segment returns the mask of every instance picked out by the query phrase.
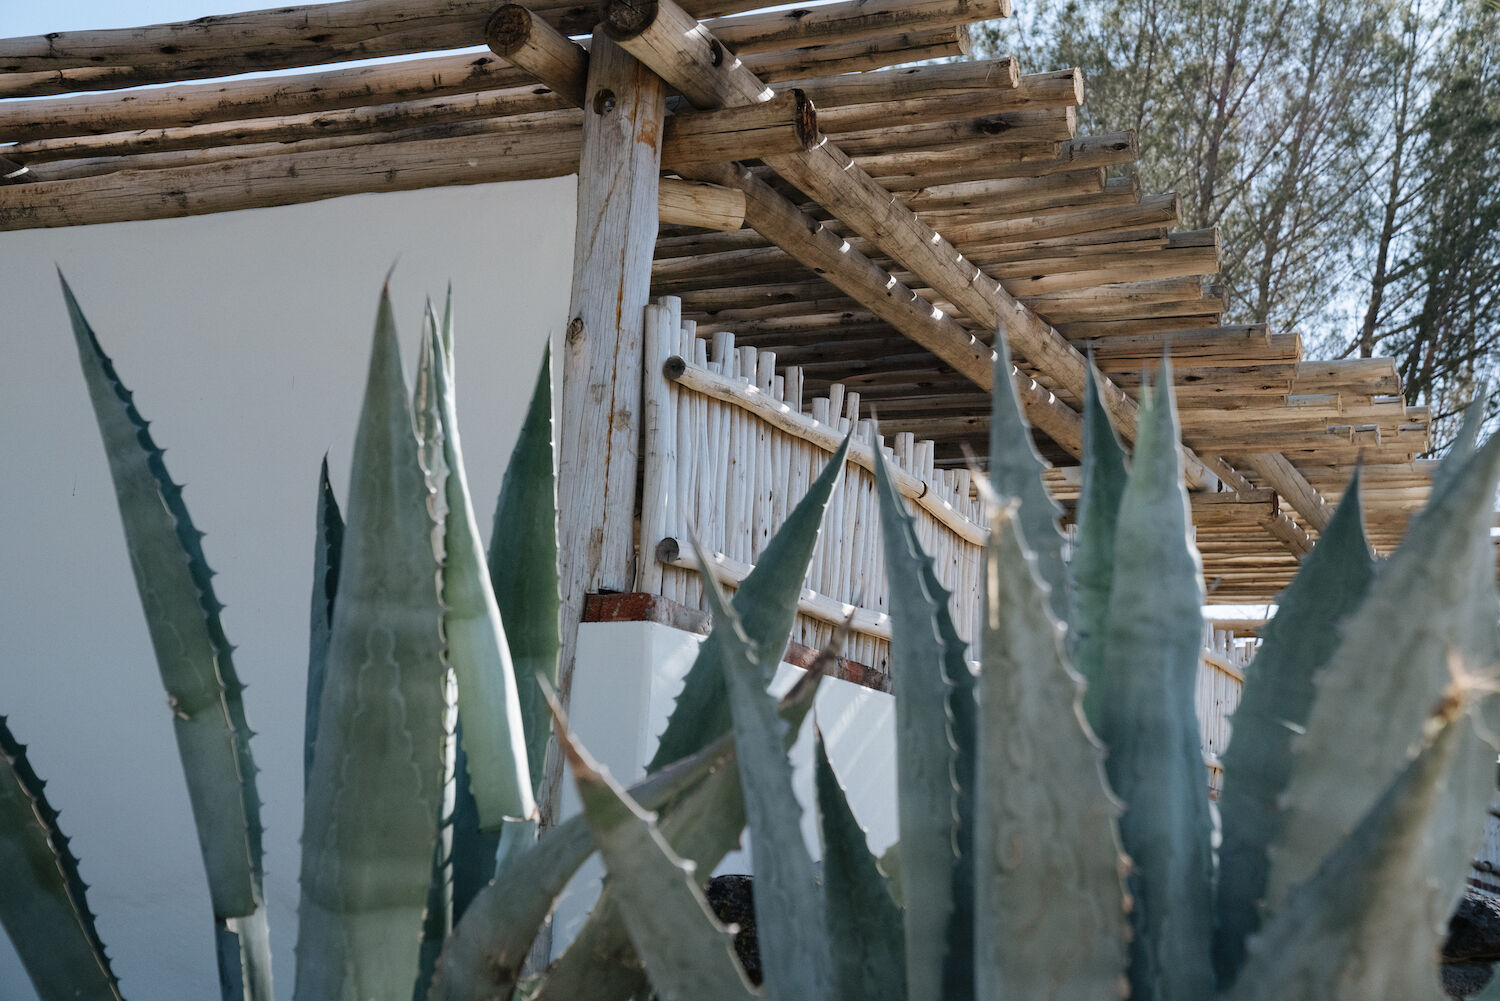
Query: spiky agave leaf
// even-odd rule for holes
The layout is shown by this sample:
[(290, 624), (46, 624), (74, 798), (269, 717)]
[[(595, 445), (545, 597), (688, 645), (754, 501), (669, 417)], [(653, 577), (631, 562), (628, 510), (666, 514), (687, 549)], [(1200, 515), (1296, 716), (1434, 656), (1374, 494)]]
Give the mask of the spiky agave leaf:
[(45, 797), (42, 783), (27, 759), (25, 748), (13, 736), (4, 717), (0, 717), (0, 886), (0, 925), (5, 929), (41, 1001), (120, 1001), (121, 993), (86, 900), (86, 888), (69, 845), (58, 824), (58, 814)]
[(1482, 835), (1484, 811), (1493, 790), (1494, 749), (1490, 748), (1488, 768), (1475, 771), (1463, 762), (1474, 751), (1475, 727), (1467, 691), (1452, 689), (1427, 724), (1422, 746), (1354, 828), (1321, 863), (1308, 882), (1294, 888), (1260, 934), (1251, 939), (1243, 971), (1227, 996), (1230, 1001), (1282, 1001), (1303, 998), (1325, 1001), (1363, 1001), (1370, 998), (1441, 998), (1439, 956), (1449, 916), (1461, 894), (1471, 855)]
[(1100, 726), (1100, 703), (1105, 689), (1100, 680), (1108, 644), (1107, 621), (1110, 594), (1114, 579), (1114, 555), (1119, 509), (1127, 481), (1126, 458), (1100, 395), (1100, 374), (1091, 361), (1084, 396), (1080, 494), (1077, 509), (1076, 541), (1070, 567), (1072, 583), (1068, 641), (1072, 662), (1085, 682), (1083, 707), (1086, 719), (1096, 731)]
[(296, 998), (308, 1001), (409, 1001), (417, 966), (422, 917), (431, 880), (432, 854), (443, 796), (444, 686), (439, 604), (424, 475), (420, 463), (388, 294), (381, 295), (364, 403), (354, 450), (346, 527), (313, 767), (304, 809)]
[(1225, 782), (1220, 804), (1224, 832), (1219, 854), (1219, 877), (1216, 890), (1215, 965), (1220, 985), (1231, 984), (1242, 962), (1245, 939), (1259, 928), (1269, 869), (1269, 848), (1281, 826), (1280, 799), (1292, 774), (1294, 736), (1305, 728), (1314, 701), (1314, 676), (1328, 661), (1339, 644), (1342, 622), (1363, 600), (1376, 570), (1362, 524), (1359, 479), (1357, 471), (1329, 523), (1280, 600), (1278, 613), (1265, 628), (1259, 650), (1247, 672), (1241, 700), (1232, 718), (1233, 738), (1224, 755)]
[[(1419, 741), (1426, 713), (1450, 684), (1453, 656), (1479, 671), (1500, 663), (1496, 627), (1500, 612), (1494, 584), (1494, 549), (1489, 535), (1496, 482), (1500, 477), (1500, 439), (1497, 435), (1470, 455), (1457, 457), (1459, 469), (1445, 475), (1423, 512), (1414, 519), (1400, 547), (1379, 569), (1360, 608), (1346, 619), (1340, 644), (1316, 679), (1316, 694), (1304, 735), (1294, 743), (1296, 762), (1284, 798), (1284, 822), (1275, 845), (1267, 898), (1273, 911), (1291, 888), (1309, 877), (1342, 836), (1351, 831), (1405, 763), (1408, 748)], [(1477, 751), (1467, 766), (1493, 771), (1494, 759)]]
[[(948, 683), (947, 708), (947, 735), (952, 751), (951, 777), (953, 788), (953, 845), (954, 859), (950, 881), (953, 906), (948, 929), (949, 950), (944, 964), (943, 992), (948, 1001), (956, 1001), (974, 994), (976, 861), (974, 843), (979, 732), (977, 692), (979, 681), (969, 663), (970, 649), (957, 631), (951, 612), (952, 593), (940, 583), (932, 558), (918, 561), (923, 590), (935, 603), (935, 622), (942, 651), (943, 679)], [(908, 524), (912, 544), (919, 549), (913, 521)]]
[[(598, 1001), (625, 1001), (644, 987), (644, 975), (625, 928), (625, 920), (607, 883), (598, 903), (572, 945), (553, 965), (533, 1001), (574, 1001), (580, 997)], [(676, 855), (695, 864), (698, 872), (711, 872), (728, 852), (737, 846), (747, 818), (738, 767), (732, 760), (727, 767), (717, 769), (703, 782), (659, 807), (658, 827)], [(812, 705), (822, 674), (808, 671), (781, 700), (778, 711), (787, 725), (787, 736), (794, 736)]]
[(489, 555), (489, 571), (514, 670), (533, 793), (541, 787), (552, 720), (540, 692), (538, 676), (555, 685), (560, 644), (557, 563), (556, 489), (552, 432), (551, 354), (550, 342), (544, 354), (528, 410), (505, 472), (494, 517)]
[(1126, 804), (1120, 824), (1121, 841), (1134, 866), (1128, 884), (1133, 902), (1130, 978), (1134, 1001), (1201, 1001), (1211, 995), (1212, 873), (1208, 781), (1193, 697), (1201, 652), (1203, 591), (1200, 561), (1189, 537), (1190, 518), (1179, 465), (1178, 432), (1169, 363), (1164, 360), (1156, 387), (1143, 397), (1133, 460), (1118, 519), (1114, 571), (1108, 614), (1109, 645), (1103, 669), (1100, 736), (1108, 749), (1106, 768), (1111, 788)]
[(1059, 526), (1062, 510), (1046, 489), (1041, 474), (1048, 467), (1036, 449), (1013, 382), (1015, 375), (1003, 327), (995, 338), (990, 446), (988, 476), (997, 493), (1018, 501), (1019, 530), (1034, 560), (1038, 576), (1048, 587), (1048, 602), (1056, 619), (1065, 622), (1069, 606), (1068, 571), (1062, 556), (1062, 537)]
[(457, 421), (454, 389), (441, 340), (434, 328), (426, 340), (437, 361), (433, 367), (443, 440), (442, 452), (447, 471), (444, 489), (448, 514), (444, 538), (445, 561), (442, 575), (443, 621), (447, 660), (457, 679), (469, 783), (483, 829), (497, 831), (505, 818), (528, 818), (535, 812), (517, 685), (506, 636), (491, 583), (468, 488)]
[[(504, 1000), (515, 990), (525, 957), (557, 895), (595, 848), (584, 817), (576, 814), (536, 840), (533, 824), (506, 825), (502, 837), (508, 841), (499, 848), (500, 864), (495, 880), (480, 890), (444, 945), (429, 997), (443, 1001), (456, 1001), (478, 997)], [(735, 773), (733, 738), (727, 735), (709, 747), (632, 785), (629, 795), (646, 809), (667, 811), (715, 773)]]
[(979, 813), (976, 834), (976, 924), (978, 997), (1040, 1001), (1111, 997), (1126, 974), (1126, 897), (1121, 877), (1123, 857), (1114, 823), (1121, 807), (1109, 791), (1103, 773), (1104, 751), (1081, 718), (1081, 680), (1065, 659), (1063, 629), (1054, 617), (1010, 509), (994, 504), (988, 545), (980, 685)]
[(695, 539), (694, 548), (715, 625), (708, 642), (717, 644), (732, 713), (740, 776), (745, 802), (755, 880), (754, 907), (766, 992), (771, 998), (825, 997), (829, 988), (831, 959), (825, 925), (822, 894), (801, 830), (801, 808), (792, 789), (792, 767), (785, 748), (794, 738), (776, 712), (776, 700), (764, 689), (779, 660), (780, 650), (767, 656), (748, 639)]
[(653, 822), (608, 775), (603, 773), (559, 722), (557, 735), (573, 772), (586, 820), (604, 859), (609, 883), (620, 905), (631, 916), (625, 927), (646, 968), (655, 994), (664, 1001), (732, 1001), (757, 997), (734, 956), (731, 934), (717, 921), (697, 884), (694, 864), (676, 856)]
[(884, 455), (877, 450), (876, 479), (892, 624), (890, 661), (896, 712), (898, 813), (904, 895), (908, 998), (914, 1001), (972, 994), (972, 971), (966, 985), (947, 970), (951, 956), (972, 968), (972, 939), (952, 943), (948, 934), (955, 912), (954, 869), (961, 861), (955, 850), (957, 788), (954, 783), (955, 749), (950, 733), (950, 700), (955, 686), (948, 676), (947, 659), (952, 655), (939, 622), (946, 606), (946, 594), (932, 589), (933, 578), (922, 570), (930, 561), (916, 538), (912, 517), (896, 488)]
[(310, 602), (309, 663), (305, 702), (304, 741), (304, 794), (313, 763), (322, 692), (326, 671), (326, 659), (339, 571), (344, 525), (341, 513), (329, 479), (326, 454), (321, 467), (316, 518), (316, 534), (314, 558), (314, 578)]
[(815, 782), (823, 849), (823, 882), (827, 928), (833, 962), (830, 1001), (902, 1001), (905, 997), (905, 947), (902, 915), (868, 845), (866, 834), (851, 810), (844, 791), (830, 763), (821, 731), (816, 732)]
[[(829, 497), (842, 472), (849, 445), (847, 436), (760, 556), (755, 569), (739, 586), (731, 603), (748, 637), (761, 649), (777, 648), (773, 656), (779, 658), (796, 618), (798, 602)], [(695, 751), (733, 728), (717, 642), (705, 642), (689, 671), (647, 771), (652, 771)]]
[(170, 479), (160, 450), (64, 278), (59, 275), (82, 367), (108, 460), (137, 586), (164, 688), (167, 692), (214, 911), (218, 956), (231, 964), (219, 970), (226, 998), (271, 999), (270, 953), (262, 900), (262, 828), (256, 775), (240, 682), (231, 659), (233, 648), (224, 634), (201, 539), (182, 499), (182, 488)]

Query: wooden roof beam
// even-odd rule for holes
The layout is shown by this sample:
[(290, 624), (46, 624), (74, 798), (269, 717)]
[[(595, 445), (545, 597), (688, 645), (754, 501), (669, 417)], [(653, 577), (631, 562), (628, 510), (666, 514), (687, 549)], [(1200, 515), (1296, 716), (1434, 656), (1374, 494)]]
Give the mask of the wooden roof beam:
[[(894, 279), (888, 272), (852, 248), (844, 239), (803, 214), (792, 203), (744, 168), (725, 163), (686, 168), (685, 175), (744, 193), (748, 222), (793, 259), (821, 274), (830, 283), (868, 305), (877, 317), (932, 351), (957, 370), (985, 387), (992, 383), (992, 350), (952, 319)], [(519, 64), (534, 68), (541, 80), (559, 92), (579, 93), (576, 79), (580, 68), (577, 61), (548, 57), (545, 53), (566, 41), (533, 16), (529, 18), (502, 8), (494, 21), (524, 25), (523, 31), (489, 33), (490, 45)], [(1017, 385), (1030, 420), (1076, 453), (1081, 446), (1081, 418), (1048, 392), (1017, 372)]]
[[(0, 137), (13, 141), (29, 141), (151, 129), (162, 129), (370, 107), (511, 88), (531, 83), (532, 75), (493, 54), (464, 53), (274, 77), (260, 77), (211, 83), (190, 83), (122, 93), (76, 94), (67, 97), (0, 103)], [(963, 25), (749, 57), (745, 61), (768, 81), (811, 73), (844, 74), (921, 59), (956, 56), (968, 51), (967, 29)], [(0, 77), (0, 95), (13, 88), (17, 81)], [(1084, 155), (1096, 159), (1101, 153), (1092, 150)]]
[[(1016, 352), (1058, 380), (1064, 388), (1081, 398), (1089, 370), (1082, 354), (980, 270), (968, 265), (961, 254), (828, 141), (809, 153), (771, 156), (764, 161), (790, 182), (822, 204), (957, 305), (962, 312), (985, 327), (1002, 327)], [(767, 87), (689, 14), (671, 0), (612, 0), (605, 6), (605, 31), (701, 108), (759, 102), (767, 97)], [(1126, 437), (1134, 437), (1137, 407), (1122, 391), (1106, 382), (1104, 402)], [(1186, 452), (1183, 465), (1189, 484), (1203, 488), (1216, 479), (1196, 456)]]
[[(56, 32), (45, 35), (0, 39), (0, 97), (26, 97), (94, 90), (106, 90), (475, 46), (482, 42), (484, 27), (494, 9), (494, 0), (448, 0), (435, 8), (402, 0), (338, 0), (325, 3), (205, 17), (187, 21), (120, 29)], [(832, 44), (861, 44), (873, 39), (1008, 15), (1010, 0), (847, 0), (806, 10), (769, 12), (712, 20), (713, 30), (743, 53), (757, 53)], [(592, 8), (575, 0), (543, 0), (534, 9), (565, 34), (588, 34), (596, 17)], [(696, 18), (736, 13), (761, 7), (765, 0), (684, 0)]]
[[(98, 162), (94, 169), (121, 171), (6, 186), (0, 205), (0, 231), (175, 217), (305, 202), (357, 193), (562, 176), (579, 169), (580, 116), (573, 114), (556, 125), (523, 117), (474, 135), (422, 141), (397, 141), (403, 134), (311, 140), (284, 153), (282, 144), (254, 144), (208, 150), (146, 154)], [(662, 158), (672, 166), (766, 154), (765, 150), (805, 148), (817, 131), (809, 108), (792, 93), (751, 109), (668, 117), (662, 135)], [(663, 178), (659, 206), (661, 218), (672, 224), (740, 228), (743, 195)], [(187, 157), (202, 157), (201, 162), (150, 170), (140, 167)], [(52, 164), (29, 173), (45, 179)], [(87, 168), (96, 161), (78, 161)]]

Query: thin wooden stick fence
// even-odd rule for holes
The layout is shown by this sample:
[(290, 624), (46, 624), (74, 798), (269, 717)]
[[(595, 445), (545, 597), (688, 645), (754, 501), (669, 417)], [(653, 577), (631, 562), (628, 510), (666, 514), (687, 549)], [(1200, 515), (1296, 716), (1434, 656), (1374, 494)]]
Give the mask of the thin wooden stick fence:
[(968, 469), (935, 469), (932, 442), (916, 442), (911, 435), (877, 436), (873, 419), (861, 416), (859, 395), (834, 384), (827, 396), (803, 402), (801, 369), (776, 370), (774, 353), (735, 345), (733, 333), (718, 331), (709, 340), (696, 337), (696, 323), (681, 320), (681, 299), (665, 297), (646, 309), (645, 445), (638, 590), (658, 593), (691, 607), (702, 607), (702, 584), (688, 539), (696, 532), (720, 581), (731, 588), (744, 579), (794, 504), (800, 500), (846, 434), (854, 433), (844, 475), (832, 496), (802, 595), (794, 640), (817, 648), (826, 643), (839, 625), (852, 615), (852, 634), (843, 655), (875, 669), (887, 670), (890, 629), (874, 476), (874, 448), (882, 448), (893, 465), (897, 489), (913, 502), (919, 539), (935, 561), (939, 581), (953, 593), (950, 605), (959, 634), (969, 639), (978, 621), (983, 530), (979, 499), (971, 495)]
[[(935, 469), (932, 441), (916, 441), (909, 432), (877, 437), (872, 419), (861, 417), (859, 396), (834, 383), (827, 396), (804, 402), (800, 367), (777, 371), (775, 353), (737, 345), (731, 332), (719, 330), (708, 339), (698, 337), (695, 322), (681, 320), (681, 299), (668, 296), (647, 307), (645, 327), (644, 448), (638, 590), (658, 593), (693, 608), (703, 608), (702, 582), (689, 540), (695, 532), (720, 583), (735, 588), (751, 571), (768, 542), (851, 428), (855, 429), (844, 475), (832, 496), (800, 601), (794, 641), (821, 648), (847, 618), (853, 627), (843, 656), (881, 671), (888, 671), (890, 624), (873, 473), (875, 448), (882, 448), (893, 465), (898, 490), (912, 502), (920, 542), (934, 560), (960, 635), (971, 640), (978, 628), (984, 534), (981, 502), (972, 493), (969, 469)], [(1228, 718), (1236, 708), (1253, 641), (1207, 627), (1195, 696), (1213, 795), (1223, 786), (1220, 758), (1229, 740)]]
[(1213, 628), (1212, 623), (1206, 623), (1203, 650), (1196, 685), (1196, 707), (1208, 770), (1211, 795), (1216, 798), (1222, 789), (1224, 773), (1221, 758), (1231, 736), (1230, 718), (1239, 704), (1244, 678), (1244, 670), (1254, 653), (1255, 640), (1238, 638), (1230, 631)]

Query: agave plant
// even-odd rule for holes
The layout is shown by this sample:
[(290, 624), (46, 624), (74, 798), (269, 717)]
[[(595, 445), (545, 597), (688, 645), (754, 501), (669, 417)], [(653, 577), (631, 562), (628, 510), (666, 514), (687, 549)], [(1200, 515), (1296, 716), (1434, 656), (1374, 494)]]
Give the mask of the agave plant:
[(892, 669), (897, 718), (900, 847), (893, 859), (875, 860), (820, 747), (816, 771), (824, 864), (821, 880), (802, 842), (784, 749), (797, 728), (764, 692), (786, 636), (725, 599), (704, 567), (715, 625), (669, 724), (653, 768), (732, 731), (741, 794), (726, 830), (748, 820), (756, 885), (754, 900), (764, 987), (750, 987), (697, 885), (723, 851), (670, 804), (650, 815), (565, 736), (585, 815), (608, 868), (606, 900), (579, 940), (535, 986), (540, 998), (627, 998), (640, 989), (636, 955), (659, 998), (1028, 999), (1127, 997), (1168, 1001), (1439, 997), (1439, 950), (1494, 788), (1494, 750), (1482, 741), (1498, 653), (1490, 504), (1500, 472), (1500, 440), (1476, 446), (1477, 420), (1446, 461), (1402, 548), (1378, 567), (1363, 534), (1357, 478), (1289, 590), (1251, 668), (1226, 762), (1219, 851), (1191, 692), (1200, 652), (1202, 587), (1180, 475), (1169, 366), (1145, 394), (1135, 451), (1128, 462), (1091, 384), (1086, 406), (1086, 462), (1073, 562), (1065, 566), (1056, 515), (1007, 378), (1004, 353), (997, 362), (985, 623), (975, 670), (946, 613), (947, 600), (882, 460), (877, 470), (893, 614)]
[[(528, 814), (552, 726), (544, 700), (558, 651), (549, 384), (545, 367), (502, 492), (488, 560), (480, 552), (452, 406), (452, 314), (427, 319), (415, 396), (408, 400), (388, 304), (382, 301), (344, 525), (323, 476), (313, 598), (297, 998), (630, 998), (1025, 999), (1130, 997), (1139, 1001), (1437, 997), (1437, 954), (1494, 786), (1494, 752), (1481, 742), (1489, 686), (1480, 675), (1500, 658), (1489, 522), (1500, 444), (1478, 445), (1476, 420), (1444, 465), (1402, 548), (1377, 568), (1361, 530), (1357, 479), (1284, 598), (1250, 670), (1228, 753), (1218, 851), (1192, 697), (1204, 598), (1180, 476), (1169, 368), (1144, 395), (1134, 454), (1127, 459), (1091, 384), (1085, 404), (1084, 478), (1070, 563), (1001, 351), (996, 366), (984, 630), (967, 650), (882, 456), (876, 469), (891, 600), (900, 845), (876, 860), (818, 741), (816, 785), (822, 870), (804, 845), (787, 752), (811, 710), (820, 675), (811, 671), (778, 703), (766, 691), (788, 637), (826, 502), (845, 461), (840, 448), (730, 602), (704, 573), (714, 618), (644, 779), (626, 791), (594, 764), (575, 736), (559, 729), (584, 810), (538, 837)], [(269, 998), (256, 802), (244, 715), (196, 532), (134, 405), (69, 294), (69, 302), (178, 732), (213, 893), (225, 998)], [(44, 997), (119, 998), (62, 835), (16, 742), (0, 732), (0, 914)], [(751, 988), (699, 885), (749, 827), (764, 986)], [(600, 899), (574, 944), (544, 971), (526, 977), (525, 958), (562, 887), (596, 849), (609, 871)]]

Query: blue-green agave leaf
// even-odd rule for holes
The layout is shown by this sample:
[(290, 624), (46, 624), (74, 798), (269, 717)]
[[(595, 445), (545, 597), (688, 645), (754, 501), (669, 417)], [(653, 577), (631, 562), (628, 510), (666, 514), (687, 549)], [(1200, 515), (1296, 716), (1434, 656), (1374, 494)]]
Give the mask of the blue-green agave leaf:
[(1062, 510), (1045, 488), (1042, 475), (1047, 466), (1036, 449), (1013, 382), (1012, 364), (1003, 325), (994, 340), (995, 356), (993, 374), (991, 428), (988, 476), (996, 492), (1019, 502), (1019, 528), (1027, 547), (1033, 554), (1038, 574), (1049, 589), (1048, 600), (1054, 615), (1060, 621), (1066, 621), (1069, 604), (1068, 572), (1062, 556), (1062, 537), (1059, 526)]
[[(697, 884), (694, 864), (677, 856), (649, 817), (559, 726), (559, 741), (567, 756), (589, 827), (605, 861), (608, 882), (619, 906), (630, 916), (625, 927), (647, 970), (655, 995), (665, 1001), (729, 1001), (756, 998), (734, 954), (731, 934), (717, 921)], [(821, 997), (818, 992), (800, 996)]]
[[(553, 965), (534, 1001), (573, 1001), (583, 997), (595, 1001), (626, 1001), (644, 987), (644, 974), (624, 926), (629, 917), (623, 917), (608, 883), (576, 940)], [(738, 766), (732, 756), (724, 767), (716, 768), (703, 782), (655, 808), (643, 798), (636, 797), (646, 807), (658, 810), (658, 828), (676, 855), (695, 864), (697, 872), (710, 873), (730, 850), (736, 848), (747, 819)], [(807, 672), (782, 699), (778, 710), (786, 723), (788, 740), (793, 739), (813, 702), (821, 676), (820, 672)], [(679, 766), (671, 765), (653, 775), (663, 775)], [(733, 746), (732, 733), (721, 738)]]
[(13, 736), (4, 717), (0, 717), (0, 886), (0, 925), (5, 929), (41, 1001), (120, 1001), (121, 993), (86, 900), (86, 889), (68, 843), (57, 822), (58, 816), (45, 797), (42, 782), (31, 767), (23, 746)]
[[(945, 971), (951, 955), (960, 960), (972, 957), (972, 941), (950, 943), (949, 930), (955, 911), (954, 870), (959, 861), (955, 846), (956, 817), (955, 754), (948, 715), (954, 686), (946, 675), (947, 651), (939, 621), (947, 595), (932, 592), (922, 566), (931, 562), (916, 540), (912, 517), (894, 485), (885, 456), (877, 450), (876, 478), (892, 623), (890, 663), (896, 712), (898, 813), (906, 921), (907, 991), (910, 1001), (953, 997), (954, 977)], [(969, 984), (956, 997), (972, 994), (972, 972)]]
[[(923, 589), (936, 603), (935, 620), (942, 649), (943, 678), (949, 685), (947, 701), (947, 736), (952, 749), (953, 821), (952, 911), (948, 931), (949, 950), (944, 966), (944, 997), (952, 1001), (974, 996), (974, 975), (976, 862), (974, 844), (979, 728), (977, 694), (979, 681), (970, 665), (968, 646), (958, 634), (950, 609), (952, 594), (938, 581), (933, 560), (925, 558), (919, 561)], [(921, 551), (912, 526), (911, 544)]]
[(1142, 399), (1135, 452), (1118, 519), (1115, 558), (1115, 580), (1133, 584), (1111, 588), (1100, 734), (1108, 750), (1106, 768), (1111, 788), (1126, 803), (1120, 826), (1122, 843), (1134, 866), (1128, 885), (1133, 899), (1130, 980), (1135, 1001), (1201, 1001), (1211, 995), (1212, 875), (1208, 782), (1195, 706), (1195, 687), (1201, 652), (1203, 591), (1200, 561), (1189, 537), (1190, 521), (1179, 465), (1178, 431), (1169, 363), (1164, 360), (1156, 388)]
[(1014, 510), (994, 505), (988, 546), (980, 698), (979, 812), (976, 835), (977, 883), (976, 890), (977, 996), (1045, 1001), (1112, 997), (1125, 975), (1127, 964), (1126, 894), (1121, 876), (1123, 856), (1115, 826), (1120, 806), (1108, 789), (1103, 770), (1104, 751), (1080, 716), (1081, 681), (1064, 655), (1064, 630), (1053, 614), (1035, 564), (1018, 533)]
[(1071, 563), (1072, 582), (1069, 636), (1071, 659), (1085, 683), (1083, 706), (1086, 719), (1097, 732), (1100, 725), (1100, 704), (1104, 690), (1101, 678), (1108, 643), (1107, 620), (1110, 595), (1114, 579), (1114, 556), (1119, 509), (1127, 481), (1126, 457), (1101, 398), (1099, 385), (1100, 375), (1091, 360), (1084, 398), (1080, 493), (1077, 508), (1075, 545)]
[[(1429, 724), (1425, 743), (1347, 836), (1341, 838), (1308, 881), (1294, 888), (1260, 934), (1250, 939), (1243, 971), (1227, 996), (1230, 1001), (1282, 1001), (1289, 998), (1354, 1001), (1378, 998), (1441, 998), (1438, 963), (1448, 919), (1461, 894), (1473, 852), (1481, 839), (1486, 805), (1493, 791), (1494, 750), (1484, 769), (1468, 769), (1463, 760), (1476, 752), (1475, 728), (1461, 690), (1445, 701)], [(1454, 783), (1464, 787), (1455, 797)]]
[(1223, 830), (1216, 897), (1215, 964), (1220, 984), (1232, 982), (1243, 960), (1246, 939), (1259, 928), (1269, 869), (1268, 847), (1275, 839), (1281, 820), (1279, 800), (1292, 774), (1294, 736), (1305, 729), (1314, 699), (1314, 676), (1331, 658), (1341, 638), (1341, 623), (1362, 603), (1376, 571), (1362, 522), (1359, 477), (1356, 471), (1334, 515), (1279, 602), (1279, 612), (1265, 628), (1259, 650), (1247, 672), (1242, 698), (1232, 718), (1233, 738), (1224, 755), (1225, 783), (1220, 802)]
[[(830, 957), (821, 890), (801, 830), (802, 811), (792, 789), (792, 768), (785, 746), (796, 735), (789, 734), (765, 685), (774, 673), (781, 650), (766, 654), (746, 636), (695, 538), (694, 547), (714, 623), (708, 642), (717, 644), (732, 713), (740, 778), (745, 800), (755, 878), (754, 907), (767, 996), (777, 999), (826, 996), (830, 981)], [(656, 974), (647, 957), (648, 970)]]
[[(552, 720), (537, 682), (538, 676), (555, 685), (560, 642), (557, 564), (556, 490), (552, 431), (551, 343), (544, 353), (531, 402), (505, 472), (493, 523), (489, 560), (491, 582), (506, 635), (515, 675), (532, 790), (540, 789)], [(452, 331), (447, 320), (443, 329)]]
[(434, 370), (442, 432), (442, 449), (447, 473), (445, 485), (447, 515), (444, 541), (445, 561), (442, 577), (443, 621), (447, 661), (457, 679), (469, 784), (483, 829), (497, 830), (505, 818), (530, 818), (535, 808), (515, 673), (511, 663), (509, 646), (492, 586), (469, 493), (456, 412), (454, 389), (439, 334), (434, 329), (426, 340), (437, 360)]
[(846, 795), (829, 761), (821, 732), (816, 733), (815, 781), (823, 849), (823, 883), (827, 927), (833, 961), (830, 1001), (904, 1001), (906, 980), (903, 918), (868, 846), (866, 835), (849, 806)]
[(261, 827), (254, 766), (240, 693), (244, 689), (233, 668), (231, 647), (224, 634), (201, 539), (182, 500), (182, 489), (169, 478), (160, 450), (64, 279), (62, 286), (87, 384), (111, 470), (131, 561), (162, 679), (173, 713), (173, 726), (186, 778), (216, 916), (248, 916), (260, 905)]
[[(429, 996), (440, 1001), (467, 1001), (472, 998), (505, 999), (516, 989), (523, 961), (557, 896), (595, 847), (584, 817), (576, 814), (536, 839), (536, 821), (509, 822), (502, 828), (500, 848), (490, 860), (501, 859), (494, 880), (476, 894), (446, 942)], [(632, 785), (630, 795), (645, 808), (664, 811), (717, 773), (736, 774), (733, 739), (728, 735), (702, 751)]]
[[(828, 499), (842, 472), (850, 440), (846, 438), (762, 553), (754, 571), (740, 585), (731, 603), (748, 637), (761, 650), (774, 650), (773, 671), (793, 627), (805, 575), (817, 540)], [(702, 644), (647, 770), (652, 771), (692, 753), (733, 728), (718, 644), (712, 640)]]
[(455, 923), (460, 920), (474, 898), (495, 876), (497, 854), (502, 836), (500, 831), (486, 831), (480, 827), (478, 809), (470, 790), (467, 758), (462, 741), (463, 722), (461, 712), (457, 727), (457, 753), (455, 765), (455, 788), (452, 818), (452, 844), (450, 857), (452, 889), (452, 918)]
[(309, 660), (305, 703), (304, 740), (304, 793), (311, 770), (315, 748), (322, 691), (326, 672), (326, 657), (338, 580), (344, 525), (340, 510), (329, 479), (326, 454), (321, 465), (316, 520), (317, 524), (314, 558), (314, 580), (311, 594)]
[(1494, 550), (1490, 535), (1493, 499), (1500, 472), (1500, 439), (1498, 435), (1459, 462), (1412, 523), (1399, 549), (1380, 567), (1361, 606), (1346, 619), (1340, 644), (1315, 679), (1316, 693), (1304, 735), (1294, 742), (1295, 766), (1283, 798), (1284, 820), (1273, 850), (1267, 900), (1274, 911), (1291, 887), (1309, 878), (1340, 838), (1351, 831), (1407, 761), (1408, 749), (1419, 741), (1428, 710), (1442, 697), (1457, 670), (1486, 671), (1500, 661), (1496, 630), (1500, 607), (1495, 590)]
[(182, 488), (170, 479), (159, 447), (66, 283), (59, 275), (83, 370), (108, 460), (133, 568), (159, 670), (173, 714), (173, 729), (184, 771), (215, 916), (216, 956), (231, 965), (219, 970), (225, 1001), (268, 1001), (272, 996), (271, 962), (262, 891), (262, 829), (256, 774), (240, 682), (232, 661), (233, 648), (224, 633), (201, 540), (182, 499)]
[(421, 930), (443, 797), (446, 694), (441, 625), (425, 478), (420, 464), (388, 294), (381, 297), (363, 409), (353, 455), (348, 512), (313, 767), (304, 809), (296, 996), (301, 1001), (408, 1001), (417, 969)]

